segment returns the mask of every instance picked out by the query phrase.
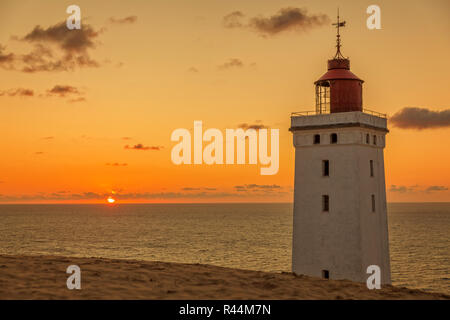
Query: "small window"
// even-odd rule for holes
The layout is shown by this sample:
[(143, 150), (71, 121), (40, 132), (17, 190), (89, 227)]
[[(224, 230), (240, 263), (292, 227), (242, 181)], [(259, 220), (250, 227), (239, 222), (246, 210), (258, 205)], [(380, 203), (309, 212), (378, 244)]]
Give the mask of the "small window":
[(320, 136), (321, 135), (318, 134), (314, 135), (314, 144), (320, 144)]
[(328, 195), (324, 195), (323, 194), (322, 199), (323, 212), (329, 212), (329, 197)]
[(322, 278), (325, 279), (329, 279), (329, 270), (322, 270)]
[(323, 176), (329, 176), (329, 160), (323, 160)]
[(372, 212), (375, 212), (375, 208), (376, 210), (375, 205), (375, 195), (373, 194), (371, 195), (372, 207)]
[(377, 137), (375, 134), (373, 137), (373, 144), (376, 145), (377, 145)]
[(366, 144), (369, 144), (370, 142), (370, 135), (368, 134), (366, 134)]
[(331, 136), (331, 142), (332, 144), (336, 144), (338, 139), (337, 135), (336, 133), (332, 133)]
[(374, 171), (373, 160), (370, 160), (370, 176), (373, 177), (374, 175)]

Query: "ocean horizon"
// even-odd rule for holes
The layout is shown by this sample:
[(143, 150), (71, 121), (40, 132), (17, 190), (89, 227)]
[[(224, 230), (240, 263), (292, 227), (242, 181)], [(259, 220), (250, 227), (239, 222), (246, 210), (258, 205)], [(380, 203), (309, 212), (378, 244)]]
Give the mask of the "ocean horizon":
[[(0, 254), (13, 255), (52, 255), (72, 257), (92, 257), (205, 264), (242, 269), (276, 272), (291, 272), (292, 224), (293, 214), (292, 203), (166, 203), (151, 204), (142, 203), (138, 204), (0, 204)], [(410, 203), (390, 202), (388, 206), (388, 218), (392, 285), (450, 294), (450, 202), (420, 202)]]

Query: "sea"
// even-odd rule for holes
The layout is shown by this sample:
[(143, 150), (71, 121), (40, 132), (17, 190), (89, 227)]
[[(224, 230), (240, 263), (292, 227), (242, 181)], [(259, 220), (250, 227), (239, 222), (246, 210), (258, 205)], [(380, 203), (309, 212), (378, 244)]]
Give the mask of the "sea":
[[(0, 254), (17, 255), (53, 255), (83, 257), (95, 257), (206, 264), (243, 269), (278, 272), (291, 270), (293, 204), (289, 203), (239, 204), (222, 204), (144, 204), (90, 205), (48, 204), (32, 205), (0, 205)], [(392, 281), (393, 285), (450, 294), (450, 203), (388, 203), (388, 218)]]

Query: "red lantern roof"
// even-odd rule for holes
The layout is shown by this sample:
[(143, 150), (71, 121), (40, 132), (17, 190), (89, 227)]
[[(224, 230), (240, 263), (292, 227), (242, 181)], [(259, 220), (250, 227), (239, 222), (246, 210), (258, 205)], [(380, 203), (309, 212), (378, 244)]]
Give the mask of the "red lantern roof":
[(359, 78), (349, 70), (345, 69), (331, 69), (326, 72), (323, 76), (314, 83), (316, 84), (322, 81), (333, 80), (357, 80), (363, 82), (365, 82)]

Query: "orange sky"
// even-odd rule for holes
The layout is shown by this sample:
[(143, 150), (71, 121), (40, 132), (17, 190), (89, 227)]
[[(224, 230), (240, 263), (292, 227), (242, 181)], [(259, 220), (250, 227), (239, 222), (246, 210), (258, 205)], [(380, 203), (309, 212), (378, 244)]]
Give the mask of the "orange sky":
[[(67, 17), (66, 10), (71, 1), (1, 1), (0, 10), (0, 131), (2, 137), (0, 164), (0, 202), (104, 202), (113, 192), (120, 202), (167, 202), (292, 201), (294, 162), (294, 150), (289, 126), (291, 112), (314, 109), (314, 83), (326, 70), (326, 61), (334, 55), (335, 30), (327, 23), (302, 30), (288, 30), (266, 33), (246, 25), (255, 16), (271, 17), (283, 8), (306, 8), (309, 15), (326, 15), (334, 21), (337, 5), (348, 26), (342, 31), (343, 54), (351, 59), (351, 71), (364, 80), (364, 107), (391, 115), (406, 107), (417, 107), (440, 111), (447, 109), (449, 100), (450, 4), (447, 0), (425, 1), (380, 1), (382, 30), (368, 30), (366, 9), (373, 1), (268, 1), (179, 0), (167, 1), (76, 1), (81, 9), (83, 31), (92, 30), (86, 46), (69, 47), (64, 43), (65, 35), (49, 36), (48, 28), (64, 22)], [(390, 126), (385, 153), (386, 178), (388, 201), (450, 201), (450, 126), (420, 130)], [(237, 128), (241, 123), (258, 124), (280, 129), (280, 167), (277, 175), (260, 176), (258, 165), (174, 165), (169, 156), (174, 143), (170, 141), (171, 132), (178, 128), (192, 129), (194, 120), (202, 120), (204, 128)], [(223, 18), (234, 11), (240, 11), (242, 27), (226, 28)], [(125, 149), (138, 144), (152, 148), (145, 150)], [(39, 25), (45, 36), (31, 33)]]

